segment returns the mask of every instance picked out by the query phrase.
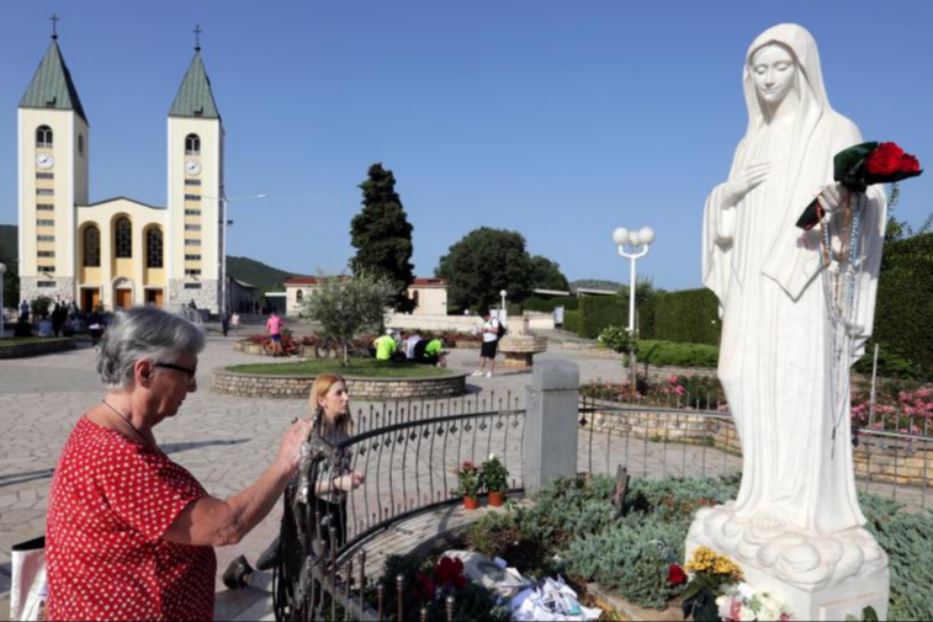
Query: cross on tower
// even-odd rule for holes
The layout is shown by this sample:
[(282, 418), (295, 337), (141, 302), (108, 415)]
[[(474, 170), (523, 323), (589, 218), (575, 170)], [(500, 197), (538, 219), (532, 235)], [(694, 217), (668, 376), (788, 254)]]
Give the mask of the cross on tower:
[(58, 37), (57, 32), (57, 21), (61, 20), (57, 15), (53, 13), (53, 14), (49, 19), (52, 21), (53, 25), (51, 38), (56, 41)]
[(202, 31), (200, 28), (199, 24), (196, 24), (196, 27), (193, 32), (195, 33), (196, 37), (196, 44), (195, 48), (196, 52), (201, 50), (200, 43), (200, 34)]

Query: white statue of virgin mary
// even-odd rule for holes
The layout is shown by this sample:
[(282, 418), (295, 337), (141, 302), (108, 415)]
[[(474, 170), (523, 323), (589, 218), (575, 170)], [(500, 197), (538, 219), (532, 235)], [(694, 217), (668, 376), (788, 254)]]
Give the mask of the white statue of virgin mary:
[(744, 63), (743, 86), (749, 117), (748, 128), (736, 151), (728, 180), (713, 189), (705, 205), (702, 262), (703, 281), (719, 298), (723, 323), (719, 373), (743, 449), (743, 476), (736, 501), (698, 512), (688, 539), (688, 550), (702, 543), (789, 582), (812, 586), (834, 584), (861, 573), (886, 572), (886, 557), (862, 525), (866, 522), (858, 506), (852, 466), (848, 369), (861, 353), (871, 330), (886, 211), (885, 196), (875, 185), (868, 190), (861, 232), (862, 267), (855, 281), (855, 304), (845, 328), (834, 318), (824, 282), (838, 266), (824, 267), (817, 230), (805, 234), (794, 225), (804, 208), (819, 194), (829, 208), (838, 208), (842, 191), (833, 184), (833, 155), (863, 141), (855, 124), (831, 109), (823, 83), (816, 43), (808, 31), (796, 24), (782, 24), (764, 31), (749, 47)]

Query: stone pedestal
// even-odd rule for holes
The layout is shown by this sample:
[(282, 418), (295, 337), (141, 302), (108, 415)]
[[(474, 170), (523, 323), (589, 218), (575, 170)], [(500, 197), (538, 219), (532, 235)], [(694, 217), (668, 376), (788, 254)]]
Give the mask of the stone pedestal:
[(547, 348), (547, 342), (546, 338), (528, 334), (516, 334), (503, 337), (498, 348), (504, 355), (503, 366), (520, 369), (533, 367), (533, 354), (545, 352)]
[(771, 516), (757, 515), (748, 520), (735, 516), (731, 503), (699, 510), (690, 529), (686, 544), (687, 560), (697, 547), (706, 546), (734, 560), (741, 566), (747, 583), (755, 590), (768, 592), (788, 606), (795, 620), (844, 620), (848, 614), (862, 620), (861, 612), (866, 605), (873, 607), (881, 620), (886, 619), (890, 579), (887, 556), (869, 532), (861, 527), (831, 534), (811, 535), (788, 526)]

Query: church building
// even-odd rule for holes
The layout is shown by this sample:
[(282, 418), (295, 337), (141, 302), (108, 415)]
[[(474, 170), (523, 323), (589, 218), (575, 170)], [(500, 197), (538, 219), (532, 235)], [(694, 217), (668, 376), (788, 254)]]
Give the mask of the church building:
[(123, 195), (89, 203), (90, 123), (58, 44), (55, 34), (18, 106), (18, 181), (19, 265), (21, 297), (30, 300), (41, 295), (75, 302), (86, 312), (100, 304), (107, 310), (147, 304), (173, 309), (193, 302), (199, 307), (217, 313), (221, 303), (220, 266), (224, 229), (220, 224), (222, 215), (224, 130), (198, 46), (167, 115), (167, 206), (153, 206)]

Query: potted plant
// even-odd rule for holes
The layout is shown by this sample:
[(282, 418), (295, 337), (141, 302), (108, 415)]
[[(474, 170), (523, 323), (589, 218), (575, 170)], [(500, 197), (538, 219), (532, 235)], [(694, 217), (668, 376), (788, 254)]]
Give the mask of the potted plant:
[(475, 509), (479, 506), (477, 497), (480, 487), (480, 473), (478, 467), (471, 461), (468, 460), (463, 462), (456, 472), (458, 483), (458, 487), (453, 493), (463, 497), (464, 503), (464, 507), (468, 509)]
[(504, 465), (495, 454), (490, 454), (489, 459), (482, 464), (482, 468), (480, 474), (480, 485), (488, 491), (489, 506), (497, 507), (503, 505), (507, 484), (508, 472)]

